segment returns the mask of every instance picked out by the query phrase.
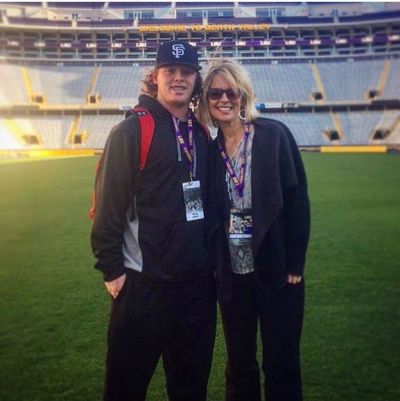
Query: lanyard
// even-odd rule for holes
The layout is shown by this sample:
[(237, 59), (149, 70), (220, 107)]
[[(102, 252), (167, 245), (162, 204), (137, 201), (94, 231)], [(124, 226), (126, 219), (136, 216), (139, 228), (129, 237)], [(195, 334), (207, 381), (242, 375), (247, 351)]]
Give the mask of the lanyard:
[(189, 112), (187, 117), (188, 129), (188, 145), (185, 141), (179, 127), (179, 122), (180, 122), (179, 118), (173, 116), (173, 120), (175, 128), (176, 137), (182, 151), (185, 155), (189, 163), (190, 175), (191, 179), (193, 175), (194, 154), (193, 137), (193, 121)]
[(231, 160), (227, 154), (219, 139), (218, 140), (219, 150), (222, 158), (225, 165), (226, 170), (230, 178), (233, 182), (237, 193), (240, 198), (242, 198), (244, 189), (247, 152), (247, 146), (249, 135), (249, 125), (245, 123), (245, 131), (244, 135), (245, 137), (243, 149), (240, 153), (240, 157), (239, 161), (240, 163), (239, 178), (235, 172)]

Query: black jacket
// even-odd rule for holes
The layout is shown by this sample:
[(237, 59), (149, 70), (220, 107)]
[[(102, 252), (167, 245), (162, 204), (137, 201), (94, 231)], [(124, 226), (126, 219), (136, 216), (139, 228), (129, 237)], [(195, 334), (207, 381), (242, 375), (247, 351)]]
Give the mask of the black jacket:
[[(310, 229), (310, 213), (305, 172), (299, 151), (292, 135), (286, 126), (278, 121), (260, 118), (254, 121), (255, 130), (252, 148), (252, 212), (253, 228), (252, 247), (257, 278), (262, 285), (278, 287), (285, 285), (289, 273), (303, 275)], [(230, 204), (225, 177), (225, 167), (218, 149), (217, 140), (212, 143), (210, 159), (212, 173), (210, 175), (210, 195), (216, 202), (215, 208), (220, 226), (214, 225), (210, 245), (213, 249), (219, 286), (219, 298), (222, 303), (230, 297), (232, 275), (228, 244), (228, 233)]]
[[(201, 220), (187, 222), (182, 189), (182, 183), (190, 180), (188, 161), (183, 153), (179, 161), (175, 130), (170, 113), (153, 98), (144, 95), (139, 98), (139, 106), (149, 110), (155, 122), (154, 134), (148, 155), (146, 166), (139, 178), (138, 172), (140, 140), (140, 126), (135, 113), (114, 127), (108, 139), (100, 162), (96, 180), (96, 208), (91, 235), (92, 248), (97, 261), (95, 266), (103, 272), (106, 281), (111, 281), (124, 273), (126, 268), (131, 268), (156, 279), (177, 280), (210, 273), (209, 257), (205, 245), (205, 221)], [(197, 179), (201, 184), (203, 205), (206, 204), (207, 163), (209, 140), (201, 127), (194, 118), (193, 126), (194, 142), (196, 151)]]

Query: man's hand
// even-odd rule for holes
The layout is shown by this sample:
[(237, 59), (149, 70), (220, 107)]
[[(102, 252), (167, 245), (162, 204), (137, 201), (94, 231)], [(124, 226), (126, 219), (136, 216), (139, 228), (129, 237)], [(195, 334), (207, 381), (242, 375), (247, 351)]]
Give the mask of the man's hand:
[(287, 280), (288, 283), (291, 284), (299, 284), (302, 280), (302, 276), (300, 276), (289, 274)]
[(126, 274), (123, 274), (123, 275), (114, 280), (109, 282), (105, 282), (105, 285), (109, 293), (114, 299), (117, 298), (117, 297), (123, 286), (125, 282), (126, 278)]

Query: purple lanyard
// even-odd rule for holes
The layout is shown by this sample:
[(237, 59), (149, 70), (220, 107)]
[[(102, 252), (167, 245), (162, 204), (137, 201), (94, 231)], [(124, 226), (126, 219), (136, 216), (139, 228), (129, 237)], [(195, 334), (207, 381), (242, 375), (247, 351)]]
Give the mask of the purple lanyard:
[(186, 156), (188, 160), (191, 177), (192, 177), (193, 173), (194, 152), (193, 139), (193, 122), (191, 117), (191, 113), (189, 112), (187, 117), (188, 129), (188, 143), (187, 145), (184, 139), (182, 133), (179, 128), (179, 122), (180, 122), (179, 118), (173, 117), (174, 124), (175, 128), (176, 137), (180, 146), (181, 150)]
[(240, 153), (240, 157), (239, 161), (242, 163), (240, 165), (239, 178), (236, 174), (233, 167), (232, 162), (230, 158), (227, 154), (219, 139), (218, 140), (219, 150), (227, 171), (231, 180), (232, 180), (235, 186), (238, 196), (242, 198), (244, 189), (245, 177), (246, 162), (247, 156), (246, 152), (249, 135), (249, 125), (245, 123), (245, 139), (243, 149)]

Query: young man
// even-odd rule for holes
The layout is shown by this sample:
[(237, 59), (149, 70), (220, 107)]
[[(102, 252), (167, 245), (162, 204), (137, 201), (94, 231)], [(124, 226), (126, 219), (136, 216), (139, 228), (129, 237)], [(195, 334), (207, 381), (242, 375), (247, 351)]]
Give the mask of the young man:
[[(148, 385), (161, 355), (165, 371), (168, 396), (171, 401), (205, 401), (215, 336), (216, 300), (214, 275), (205, 244), (206, 193), (208, 136), (195, 118), (189, 107), (191, 101), (198, 96), (201, 87), (200, 68), (196, 49), (184, 41), (170, 41), (161, 45), (158, 51), (155, 69), (146, 78), (138, 106), (150, 113), (155, 125), (146, 165), (139, 175), (139, 163), (140, 143), (143, 135), (136, 112), (112, 129), (102, 156), (96, 180), (96, 208), (91, 237), (93, 251), (97, 260), (96, 267), (103, 272), (106, 287), (112, 298), (112, 306), (109, 327), (104, 401), (145, 401)], [(187, 205), (194, 203), (198, 206), (195, 211)]]

